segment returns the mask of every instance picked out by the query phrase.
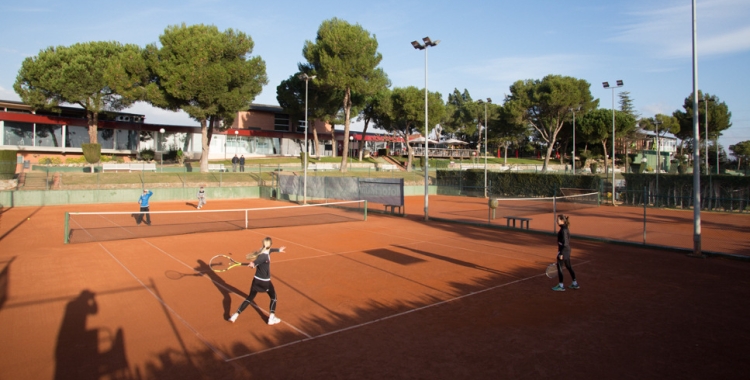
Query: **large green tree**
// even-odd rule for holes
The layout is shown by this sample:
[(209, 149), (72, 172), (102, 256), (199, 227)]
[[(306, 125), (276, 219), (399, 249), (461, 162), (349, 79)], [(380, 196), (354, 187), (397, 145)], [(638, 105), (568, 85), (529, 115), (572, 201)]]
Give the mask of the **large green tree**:
[(469, 91), (465, 89), (460, 93), (458, 89), (454, 89), (453, 93), (449, 94), (446, 106), (446, 120), (441, 125), (441, 132), (448, 133), (457, 136), (461, 139), (466, 140), (478, 138), (480, 119), (484, 119), (484, 107), (473, 101)]
[(253, 39), (244, 33), (230, 29), (220, 32), (216, 26), (182, 24), (178, 26), (168, 26), (160, 37), (161, 48), (153, 44), (147, 47), (147, 59), (154, 75), (153, 80), (159, 90), (158, 95), (152, 96), (150, 100), (155, 106), (172, 110), (183, 110), (191, 117), (200, 122), (202, 138), (201, 172), (207, 172), (210, 142), (215, 128), (231, 125), (238, 111), (246, 110), (267, 82), (265, 63), (260, 57), (250, 57), (254, 46)]
[(510, 88), (511, 95), (508, 96), (507, 106), (515, 107), (522, 112), (524, 121), (531, 125), (536, 132), (536, 137), (546, 145), (543, 170), (546, 173), (550, 157), (554, 149), (558, 134), (566, 121), (570, 116), (570, 109), (574, 107), (580, 107), (583, 112), (594, 109), (598, 106), (598, 99), (594, 100), (590, 91), (590, 85), (587, 81), (571, 77), (556, 75), (549, 75), (540, 80), (528, 80), (515, 82)]
[(743, 141), (733, 145), (730, 145), (729, 149), (733, 154), (738, 161), (737, 170), (740, 170), (743, 158), (747, 162), (750, 158), (750, 141)]
[[(390, 108), (390, 117), (382, 119), (387, 119), (388, 124), (383, 123), (380, 127), (391, 133), (402, 138), (406, 142), (408, 154), (407, 170), (411, 171), (414, 154), (414, 150), (411, 144), (408, 143), (410, 136), (415, 133), (422, 132), (423, 137), (428, 138), (424, 135), (425, 119), (425, 93), (424, 89), (419, 89), (413, 86), (403, 88), (394, 88), (391, 93)], [(428, 126), (430, 131), (434, 130), (435, 125), (439, 123), (445, 116), (445, 105), (439, 92), (428, 92)]]
[[(731, 119), (731, 112), (728, 110), (728, 106), (715, 95), (705, 94), (698, 92), (699, 104), (698, 110), (699, 118), (699, 134), (702, 139), (709, 140), (713, 140), (721, 136), (721, 133), (732, 126)], [(678, 110), (674, 111), (673, 116), (679, 121), (680, 129), (676, 136), (685, 142), (686, 140), (692, 148), (693, 128), (693, 96), (691, 93), (685, 100), (683, 106), (684, 111)], [(708, 109), (708, 136), (705, 135), (706, 127), (705, 123), (706, 119), (706, 106)]]
[(143, 92), (133, 90), (141, 87), (141, 81), (148, 76), (141, 57), (141, 49), (135, 45), (123, 45), (117, 42), (87, 42), (68, 46), (50, 47), (40, 52), (37, 56), (26, 58), (23, 62), (14, 85), (14, 89), (25, 103), (37, 109), (55, 109), (62, 103), (79, 105), (86, 111), (89, 139), (89, 143), (97, 143), (99, 114), (105, 111), (117, 111), (128, 107), (136, 101), (142, 98)]
[[(612, 110), (602, 109), (597, 109), (584, 114), (577, 123), (577, 129), (581, 132), (580, 137), (585, 141), (592, 144), (596, 143), (600, 144), (604, 153), (605, 167), (608, 173), (609, 165), (609, 157), (608, 153), (613, 149), (611, 144), (608, 150), (607, 143), (614, 144), (612, 140)], [(615, 131), (616, 135), (626, 135), (635, 129), (636, 124), (635, 117), (625, 112), (615, 111)]]
[(343, 20), (333, 18), (322, 23), (318, 30), (315, 41), (306, 41), (303, 51), (307, 64), (300, 65), (301, 71), (316, 76), (315, 82), (320, 88), (343, 92), (342, 107), (344, 118), (344, 133), (341, 171), (345, 172), (347, 167), (346, 163), (348, 154), (349, 135), (352, 107), (361, 104), (355, 104), (355, 100), (363, 101), (367, 97), (376, 93), (386, 85), (387, 81), (383, 80), (383, 71), (376, 69), (382, 59), (382, 55), (378, 51), (378, 40), (358, 24), (352, 25)]

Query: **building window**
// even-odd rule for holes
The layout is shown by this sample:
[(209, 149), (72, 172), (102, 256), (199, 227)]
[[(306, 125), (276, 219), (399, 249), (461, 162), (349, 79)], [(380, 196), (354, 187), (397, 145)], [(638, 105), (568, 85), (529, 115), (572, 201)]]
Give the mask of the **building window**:
[(6, 121), (4, 123), (4, 145), (29, 146), (33, 146), (34, 142), (33, 135), (33, 124), (29, 123)]
[(101, 149), (114, 149), (114, 143), (115, 129), (107, 129), (97, 128), (97, 143), (101, 145)]
[(139, 137), (138, 131), (132, 130), (117, 129), (116, 132), (116, 149), (121, 150), (129, 150), (133, 151), (137, 150)]
[(72, 126), (67, 126), (66, 131), (66, 138), (65, 143), (66, 147), (81, 148), (82, 143), (89, 143), (88, 127)]
[(35, 133), (36, 137), (36, 146), (43, 147), (62, 147), (62, 125), (55, 125), (37, 124)]
[(305, 121), (303, 120), (299, 120), (297, 124), (296, 132), (297, 131), (299, 133), (304, 133), (305, 129)]
[(289, 115), (287, 114), (275, 114), (274, 126), (274, 130), (279, 131), (289, 131), (290, 121)]

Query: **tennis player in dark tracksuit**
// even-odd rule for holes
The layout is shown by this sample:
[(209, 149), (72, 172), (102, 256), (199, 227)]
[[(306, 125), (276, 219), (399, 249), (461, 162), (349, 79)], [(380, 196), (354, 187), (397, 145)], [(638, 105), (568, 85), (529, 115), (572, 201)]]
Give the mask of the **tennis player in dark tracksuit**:
[(569, 221), (568, 216), (560, 214), (557, 219), (558, 225), (560, 227), (557, 238), (558, 244), (557, 265), (559, 284), (551, 289), (555, 291), (565, 291), (563, 280), (562, 266), (565, 265), (572, 278), (571, 289), (579, 289), (579, 286), (576, 280), (575, 272), (573, 271), (570, 259), (571, 250), (570, 243)]
[(271, 281), (270, 266), (270, 254), (276, 252), (284, 252), (286, 247), (282, 247), (275, 249), (271, 248), (272, 241), (270, 237), (266, 237), (263, 241), (263, 245), (254, 261), (249, 263), (248, 266), (256, 268), (256, 272), (252, 283), (249, 296), (244, 300), (237, 310), (228, 320), (234, 323), (239, 316), (254, 299), (258, 292), (267, 292), (270, 298), (270, 302), (268, 324), (273, 325), (282, 321), (275, 316), (275, 312), (277, 301), (277, 296), (273, 285)]

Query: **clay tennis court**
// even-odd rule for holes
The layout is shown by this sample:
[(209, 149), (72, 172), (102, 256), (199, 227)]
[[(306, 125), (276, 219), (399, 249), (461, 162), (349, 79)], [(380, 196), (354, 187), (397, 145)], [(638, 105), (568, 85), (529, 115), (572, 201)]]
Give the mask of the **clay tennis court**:
[[(750, 272), (748, 262), (720, 258), (696, 259), (671, 251), (573, 238), (573, 263), (582, 290), (550, 291), (556, 282), (544, 276), (544, 269), (553, 259), (557, 247), (551, 224), (536, 216), (530, 226), (549, 224), (549, 234), (422, 220), (423, 197), (407, 197), (407, 218), (369, 213), (367, 220), (322, 225), (281, 227), (63, 245), (64, 211), (132, 211), (134, 204), (10, 208), (0, 213), (0, 327), (0, 379), (78, 379), (417, 378), (421, 379), (490, 378), (529, 379), (744, 378), (750, 367), (745, 357), (750, 345), (750, 330), (747, 325)], [(260, 293), (255, 301), (261, 310), (247, 309), (234, 324), (225, 321), (248, 292), (254, 270), (241, 268), (217, 274), (205, 270), (212, 255), (231, 252), (240, 256), (257, 248), (265, 235), (273, 238), (275, 247), (286, 246), (286, 252), (272, 255), (272, 276), (279, 298), (277, 312), (281, 324), (266, 326), (268, 296)], [(436, 217), (474, 207), (464, 199), (431, 196), (430, 213)], [(238, 208), (288, 205), (266, 200), (211, 201), (206, 208)], [(738, 251), (747, 246), (747, 216), (732, 229), (722, 228)], [(189, 210), (190, 204), (160, 202), (152, 197), (152, 210)], [(597, 228), (571, 216), (571, 233)], [(734, 219), (724, 218), (725, 225), (734, 225)], [(692, 230), (680, 232), (691, 239)]]

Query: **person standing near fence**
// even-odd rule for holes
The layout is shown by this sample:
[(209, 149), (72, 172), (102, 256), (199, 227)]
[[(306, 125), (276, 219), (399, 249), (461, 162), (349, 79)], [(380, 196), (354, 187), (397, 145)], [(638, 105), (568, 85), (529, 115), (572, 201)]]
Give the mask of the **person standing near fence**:
[(245, 163), (245, 159), (244, 155), (241, 155), (241, 157), (239, 159), (240, 172), (244, 172), (245, 171), (244, 169)]
[(149, 202), (150, 197), (153, 195), (153, 192), (147, 189), (144, 189), (142, 194), (139, 199), (138, 202), (140, 206), (140, 212), (138, 215), (137, 213), (136, 222), (139, 226), (145, 218), (145, 225), (151, 225)]
[(285, 246), (277, 249), (271, 249), (272, 240), (269, 236), (263, 239), (263, 246), (256, 252), (252, 254), (248, 254), (247, 259), (250, 259), (257, 254), (254, 260), (247, 265), (252, 268), (256, 268), (256, 272), (251, 285), (250, 293), (237, 310), (228, 320), (234, 324), (238, 317), (254, 299), (258, 292), (267, 292), (270, 298), (270, 302), (268, 324), (271, 325), (281, 322), (279, 318), (275, 316), (277, 297), (274, 287), (271, 281), (270, 268), (270, 254), (276, 252), (285, 252)]
[(562, 270), (564, 264), (572, 278), (572, 283), (569, 288), (576, 290), (579, 289), (575, 273), (573, 270), (570, 259), (571, 251), (570, 243), (569, 220), (568, 216), (561, 214), (557, 216), (557, 221), (559, 228), (557, 239), (558, 244), (557, 265), (559, 284), (551, 289), (555, 291), (566, 291), (563, 282), (564, 279)]
[(232, 163), (232, 171), (235, 172), (237, 171), (237, 166), (239, 162), (239, 160), (236, 154), (235, 154), (231, 161)]
[(197, 209), (201, 209), (202, 206), (206, 204), (206, 198), (205, 193), (204, 186), (200, 186), (198, 193), (197, 192), (198, 204)]

